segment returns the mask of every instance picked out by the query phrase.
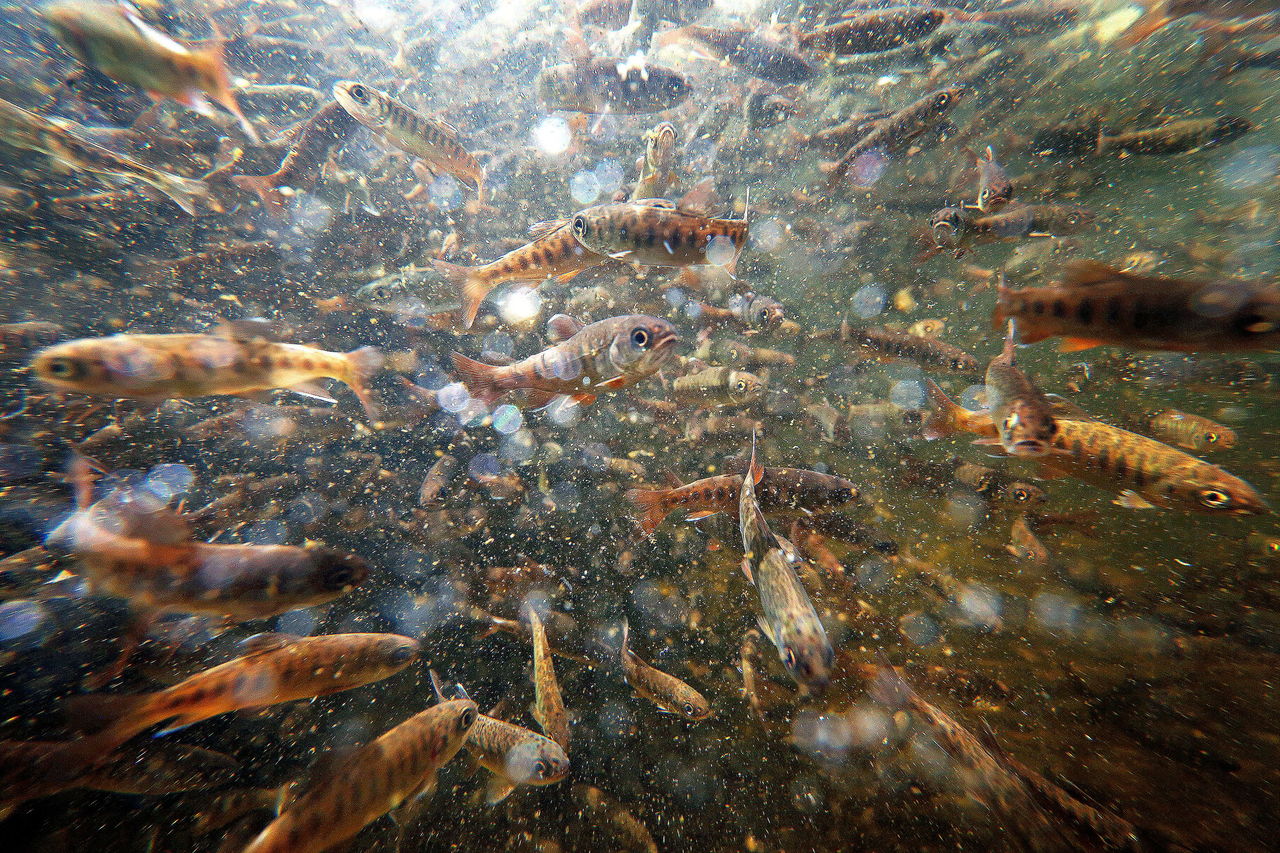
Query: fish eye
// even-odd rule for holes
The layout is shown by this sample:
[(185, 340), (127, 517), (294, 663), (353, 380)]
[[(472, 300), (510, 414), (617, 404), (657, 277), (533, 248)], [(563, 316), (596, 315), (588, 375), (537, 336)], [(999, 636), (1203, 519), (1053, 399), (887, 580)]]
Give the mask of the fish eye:
[(747, 389), (747, 384), (745, 380), (738, 380), (735, 384), (735, 390), (741, 393), (745, 392)]
[(951, 97), (949, 93), (941, 93), (938, 97), (935, 103), (935, 106), (940, 109), (945, 108), (950, 103)]
[(459, 719), (460, 728), (464, 730), (468, 729), (475, 723), (477, 714), (475, 708), (469, 707), (464, 710)]
[(1230, 495), (1220, 489), (1212, 488), (1208, 488), (1200, 491), (1198, 498), (1201, 504), (1211, 508), (1221, 508), (1230, 505), (1231, 501)]
[(1025, 502), (1030, 498), (1030, 494), (1025, 488), (1017, 488), (1013, 490), (1012, 495), (1013, 499), (1018, 502)]
[(60, 379), (67, 379), (72, 378), (80, 372), (78, 365), (72, 358), (60, 357), (51, 360), (48, 364), (46, 369), (51, 376)]
[(549, 768), (547, 762), (539, 758), (533, 765), (533, 770), (535, 775), (540, 778), (544, 777), (548, 774)]
[(697, 716), (697, 710), (691, 702), (684, 702), (683, 708), (685, 715), (692, 718)]
[(408, 646), (400, 646), (393, 651), (390, 657), (391, 663), (395, 665), (405, 664), (412, 660), (415, 654), (415, 650)]
[(650, 341), (650, 334), (646, 329), (640, 328), (635, 328), (631, 334), (631, 340), (634, 345), (640, 348), (646, 348)]
[(1215, 443), (1219, 440), (1219, 436), (1216, 433), (1210, 432), (1204, 435), (1205, 442), (1210, 444)]
[(572, 227), (574, 234), (580, 237), (585, 235), (587, 229), (585, 217), (581, 216), (576, 216), (573, 220)]
[(354, 84), (348, 90), (351, 97), (358, 102), (363, 103), (367, 102), (368, 98), (368, 91), (362, 84)]

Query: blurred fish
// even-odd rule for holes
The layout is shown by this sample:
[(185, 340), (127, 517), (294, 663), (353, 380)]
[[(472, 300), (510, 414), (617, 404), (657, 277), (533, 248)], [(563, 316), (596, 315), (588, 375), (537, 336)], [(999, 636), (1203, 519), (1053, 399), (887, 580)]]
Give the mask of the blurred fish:
[(803, 47), (838, 55), (866, 54), (886, 51), (920, 39), (937, 29), (948, 18), (943, 10), (904, 6), (872, 11), (856, 15), (799, 35), (799, 44)]
[(613, 827), (628, 847), (624, 848), (649, 853), (658, 853), (658, 848), (649, 831), (642, 823), (618, 801), (600, 789), (592, 786), (579, 784), (573, 786), (572, 793), (576, 801), (582, 805), (586, 814), (591, 816), (593, 826), (605, 825)]
[(1207, 418), (1174, 409), (1163, 409), (1152, 413), (1145, 420), (1146, 427), (1155, 438), (1197, 452), (1231, 448), (1236, 444), (1237, 436), (1234, 430)]
[(236, 117), (245, 133), (253, 142), (258, 143), (257, 133), (237, 105), (222, 56), (221, 42), (206, 50), (192, 50), (147, 23), (126, 3), (67, 1), (46, 5), (42, 11), (54, 33), (65, 47), (83, 63), (120, 82), (140, 87), (157, 101), (170, 98), (203, 114), (212, 112), (203, 96), (207, 94)]
[(948, 87), (928, 94), (903, 108), (872, 119), (869, 128), (845, 153), (837, 163), (823, 166), (828, 172), (825, 187), (829, 191), (838, 186), (859, 158), (874, 150), (891, 157), (907, 151), (914, 142), (938, 127), (962, 98), (964, 90), (958, 87)]
[(1020, 515), (1013, 523), (1010, 534), (1012, 542), (1005, 547), (1008, 552), (1019, 560), (1041, 566), (1048, 565), (1052, 555), (1030, 528), (1025, 515)]
[(348, 353), (330, 352), (304, 345), (275, 342), (264, 336), (261, 328), (249, 323), (223, 325), (217, 334), (124, 334), (101, 338), (85, 338), (54, 345), (35, 354), (30, 367), (38, 378), (57, 389), (106, 396), (156, 400), (222, 395), (251, 396), (274, 389), (291, 388), (310, 397), (332, 402), (332, 398), (314, 382), (329, 377), (344, 382), (354, 391), (370, 418), (376, 419), (376, 412), (367, 385), (370, 377), (382, 366), (382, 356), (375, 347), (363, 347)]
[(924, 368), (968, 375), (981, 374), (981, 366), (975, 357), (954, 346), (934, 338), (919, 337), (908, 333), (877, 327), (853, 328), (845, 318), (842, 322), (839, 335), (841, 341), (875, 357), (893, 360), (905, 360), (913, 362)]
[(0, 357), (27, 354), (30, 350), (49, 345), (63, 337), (64, 329), (59, 323), (32, 320), (19, 322), (0, 324)]
[(977, 244), (1029, 237), (1061, 236), (1078, 234), (1092, 225), (1096, 217), (1087, 209), (1077, 205), (1055, 204), (1010, 204), (990, 215), (974, 216), (962, 208), (944, 208), (937, 211), (930, 217), (930, 228), (936, 249), (952, 251), (958, 259)]
[(1072, 261), (1065, 267), (1061, 281), (1053, 286), (1014, 290), (1001, 287), (993, 321), (1000, 326), (1009, 318), (1017, 319), (1022, 340), (1028, 344), (1051, 337), (1063, 337), (1062, 351), (1077, 351), (1101, 345), (1118, 345), (1132, 348), (1192, 352), (1259, 350), (1275, 349), (1280, 339), (1280, 287), (1271, 281), (1219, 280), (1188, 280), (1143, 276), (1119, 271), (1095, 261)]
[(556, 675), (552, 654), (543, 623), (533, 606), (527, 603), (526, 609), (533, 645), (533, 671), (536, 697), (533, 709), (534, 716), (544, 734), (560, 746), (567, 753), (570, 738), (569, 719)]
[(583, 406), (595, 402), (598, 392), (618, 390), (635, 384), (659, 371), (672, 355), (678, 338), (674, 327), (667, 320), (641, 315), (630, 315), (606, 319), (587, 325), (564, 315), (555, 315), (548, 324), (552, 339), (561, 342), (526, 359), (507, 366), (487, 365), (454, 352), (453, 364), (470, 393), (489, 405), (512, 392), (520, 392), (521, 406), (539, 409), (564, 394)]
[(1015, 456), (1041, 456), (1049, 452), (1055, 428), (1055, 422), (1050, 401), (1015, 363), (1015, 321), (1010, 320), (1003, 352), (991, 361), (986, 372), (985, 383), (988, 409), (998, 434), (998, 442), (1008, 454)]
[(655, 46), (660, 47), (684, 40), (690, 41), (711, 53), (714, 57), (751, 76), (779, 83), (802, 83), (811, 79), (817, 71), (805, 58), (779, 42), (758, 35), (750, 29), (730, 28), (721, 29), (697, 25), (688, 25), (661, 34), (655, 41)]
[(243, 853), (319, 853), (351, 837), (378, 818), (434, 790), (438, 770), (456, 755), (480, 717), (472, 701), (457, 699), (441, 703), (415, 715), (351, 753), (314, 782), (245, 848)]
[(333, 95), (339, 105), (377, 136), (384, 144), (417, 157), (433, 172), (451, 175), (481, 195), (484, 176), (483, 168), (463, 146), (455, 129), (440, 119), (423, 116), (387, 94), (363, 83), (341, 80), (333, 85)]
[(987, 146), (982, 155), (977, 157), (977, 164), (979, 175), (979, 190), (977, 198), (977, 209), (988, 214), (998, 211), (1012, 200), (1013, 192), (1013, 184), (1003, 168), (996, 160), (992, 146)]
[(744, 294), (736, 294), (730, 298), (727, 308), (722, 308), (703, 302), (698, 303), (698, 321), (704, 325), (717, 325), (732, 324), (749, 330), (762, 331), (777, 327), (785, 318), (785, 307), (775, 299), (766, 295), (749, 292)]
[(279, 218), (284, 215), (287, 197), (297, 192), (314, 188), (320, 177), (321, 169), (333, 148), (344, 143), (360, 124), (342, 105), (334, 101), (321, 108), (302, 126), (276, 172), (263, 176), (239, 175), (232, 178), (234, 184), (244, 190), (256, 193), (271, 213)]
[(629, 622), (624, 617), (620, 655), (624, 677), (636, 694), (652, 702), (665, 712), (678, 715), (689, 722), (700, 722), (712, 717), (712, 710), (706, 699), (695, 689), (678, 678), (655, 668), (645, 662), (629, 646)]
[(437, 503), (442, 492), (457, 475), (460, 465), (457, 458), (449, 454), (445, 453), (432, 465), (423, 481), (418, 494), (419, 505), (428, 506)]
[(0, 141), (13, 147), (45, 154), (58, 168), (86, 172), (139, 182), (159, 192), (192, 216), (196, 214), (198, 202), (210, 203), (206, 185), (202, 181), (183, 177), (156, 169), (102, 147), (80, 136), (76, 125), (58, 123), (0, 99)]
[(673, 267), (713, 263), (727, 265), (735, 261), (746, 244), (748, 225), (746, 220), (714, 218), (679, 208), (673, 203), (662, 199), (601, 205), (579, 211), (571, 220), (572, 234), (587, 248), (602, 255), (645, 265)]
[(639, 177), (630, 195), (630, 201), (654, 198), (662, 198), (671, 187), (679, 181), (676, 175), (676, 148), (678, 141), (678, 133), (676, 127), (669, 122), (663, 122), (646, 132), (644, 137), (645, 153), (641, 161)]
[(1144, 12), (1117, 40), (1118, 44), (1130, 46), (1140, 43), (1175, 20), (1186, 16), (1201, 15), (1217, 20), (1240, 18), (1252, 18), (1277, 12), (1275, 0), (1137, 0)]
[(678, 402), (700, 406), (720, 406), (724, 405), (741, 406), (749, 405), (763, 399), (768, 386), (761, 378), (753, 374), (724, 367), (714, 367), (705, 369), (676, 379), (672, 382), (670, 396)]
[(539, 98), (548, 109), (587, 113), (644, 114), (664, 111), (676, 106), (688, 97), (693, 90), (689, 80), (677, 71), (651, 63), (639, 56), (626, 60), (608, 57), (587, 57), (573, 62), (547, 67), (539, 73), (535, 84)]
[(749, 466), (739, 497), (739, 521), (744, 553), (741, 569), (758, 591), (761, 609), (760, 628), (777, 647), (782, 662), (789, 675), (813, 694), (822, 694), (828, 685), (835, 655), (819, 617), (793, 567), (803, 560), (791, 543), (775, 535), (769, 527), (756, 498), (756, 488), (763, 476), (763, 469), (756, 463), (754, 436)]
[(1099, 134), (1095, 150), (1097, 154), (1118, 153), (1124, 155), (1170, 155), (1210, 148), (1229, 143), (1243, 136), (1255, 127), (1246, 119), (1230, 116), (1212, 118), (1178, 120), (1152, 128), (1122, 132), (1114, 135)]
[(432, 270), (419, 268), (412, 265), (359, 287), (354, 296), (354, 300), (358, 305), (397, 316), (406, 322), (459, 314), (463, 304), (458, 299), (432, 299), (432, 293), (419, 290), (415, 285), (426, 281), (439, 282), (439, 275)]

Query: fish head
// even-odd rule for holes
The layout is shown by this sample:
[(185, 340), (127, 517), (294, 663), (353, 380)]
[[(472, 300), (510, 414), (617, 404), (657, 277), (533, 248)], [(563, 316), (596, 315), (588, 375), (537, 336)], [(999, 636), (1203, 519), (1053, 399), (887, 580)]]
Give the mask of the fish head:
[(955, 207), (947, 207), (936, 211), (930, 218), (930, 228), (934, 245), (939, 249), (951, 249), (959, 246), (965, 233), (967, 222), (967, 216), (961, 208)]
[(768, 329), (780, 324), (785, 318), (785, 310), (783, 305), (773, 298), (766, 296), (756, 296), (749, 302), (749, 315), (747, 319), (748, 324), (757, 329)]
[(760, 400), (764, 395), (766, 387), (764, 381), (754, 374), (741, 371), (732, 371), (729, 376), (729, 382), (728, 393), (731, 400), (736, 404), (740, 405)]
[(384, 123), (389, 101), (383, 93), (365, 84), (354, 81), (338, 81), (333, 86), (333, 96), (344, 109), (354, 117), (371, 121), (378, 124)]
[(420, 652), (420, 645), (418, 641), (410, 637), (394, 634), (379, 634), (367, 652), (368, 656), (378, 664), (389, 670), (388, 674), (400, 671), (418, 659)]
[(679, 339), (674, 326), (664, 319), (645, 315), (631, 315), (618, 319), (617, 327), (613, 334), (609, 349), (611, 363), (622, 372), (632, 375), (646, 375), (656, 372), (670, 358)]
[(1250, 484), (1220, 468), (1213, 466), (1200, 475), (1173, 482), (1167, 481), (1158, 485), (1157, 489), (1171, 502), (1202, 513), (1225, 514), (1244, 516), (1265, 514), (1271, 511), (1266, 501)]
[(317, 585), (325, 591), (339, 594), (347, 592), (358, 586), (368, 577), (369, 567), (361, 558), (328, 548), (317, 548), (311, 551), (311, 557), (316, 570)]
[(1028, 506), (1042, 503), (1047, 500), (1047, 495), (1043, 489), (1034, 484), (1022, 481), (1016, 481), (1009, 484), (1005, 491), (1008, 498), (1015, 503)]
[(820, 622), (813, 613), (805, 613), (796, 618), (784, 619), (778, 631), (779, 658), (790, 677), (816, 695), (821, 695), (830, 684), (830, 675), (834, 665), (834, 651)]
[(1041, 406), (1030, 400), (1018, 399), (1012, 402), (1006, 415), (997, 425), (1002, 443), (1006, 451), (1013, 456), (1041, 456), (1048, 451), (1055, 433), (1055, 421)]
[(960, 86), (953, 86), (938, 90), (928, 95), (928, 111), (937, 117), (949, 113), (963, 97), (965, 90)]
[(556, 743), (548, 738), (537, 735), (532, 735), (521, 740), (508, 749), (504, 757), (504, 770), (507, 776), (516, 783), (538, 786), (552, 784), (564, 779), (570, 769), (570, 762), (564, 750)]
[(363, 304), (374, 306), (387, 303), (404, 296), (409, 290), (402, 280), (389, 280), (380, 279), (360, 287), (355, 294), (356, 300)]
[(697, 690), (682, 682), (670, 697), (671, 709), (689, 722), (699, 722), (710, 718), (713, 714), (710, 704)]

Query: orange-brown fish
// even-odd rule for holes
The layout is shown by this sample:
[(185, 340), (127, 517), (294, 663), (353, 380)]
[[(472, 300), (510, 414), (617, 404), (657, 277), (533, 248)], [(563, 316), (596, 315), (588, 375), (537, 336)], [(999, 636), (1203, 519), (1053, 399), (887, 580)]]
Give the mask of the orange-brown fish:
[(627, 683), (638, 695), (652, 702), (665, 712), (679, 715), (689, 722), (699, 722), (712, 717), (712, 709), (706, 699), (695, 689), (683, 681), (648, 664), (629, 647), (629, 623), (624, 618), (620, 656), (623, 673)]
[(236, 117), (247, 136), (256, 143), (258, 139), (253, 127), (241, 112), (235, 100), (219, 42), (207, 49), (193, 50), (143, 21), (128, 3), (87, 2), (68, 0), (45, 6), (42, 11), (54, 33), (65, 47), (83, 63), (122, 83), (141, 87), (156, 101), (169, 98), (206, 115), (210, 109), (203, 96), (207, 94)]
[(1175, 409), (1163, 409), (1152, 413), (1146, 418), (1145, 427), (1158, 439), (1197, 452), (1232, 448), (1238, 440), (1235, 431), (1210, 419)]
[(911, 361), (923, 368), (967, 375), (981, 374), (981, 365), (975, 357), (952, 345), (935, 338), (926, 338), (899, 331), (878, 327), (854, 328), (844, 319), (840, 329), (840, 340), (874, 357), (885, 359)]
[(678, 182), (675, 170), (676, 164), (678, 133), (675, 125), (669, 122), (662, 122), (647, 132), (644, 137), (646, 145), (644, 157), (640, 159), (640, 171), (639, 176), (630, 196), (631, 201), (664, 197), (668, 189)]
[(475, 703), (462, 698), (440, 703), (417, 714), (351, 753), (328, 773), (313, 782), (309, 790), (293, 802), (244, 849), (244, 853), (320, 853), (353, 836), (374, 820), (434, 790), (439, 769), (450, 761), (462, 747), (479, 716)]
[(1276, 13), (1277, 7), (1274, 0), (1138, 0), (1144, 12), (1116, 42), (1122, 45), (1136, 45), (1178, 18), (1199, 15), (1215, 20), (1250, 18)]
[(892, 157), (907, 151), (914, 142), (939, 126), (962, 98), (965, 90), (953, 86), (930, 93), (901, 109), (872, 120), (869, 130), (848, 149), (839, 161), (830, 165), (826, 182), (826, 190), (835, 189), (859, 158), (873, 151)]
[[(625, 494), (638, 513), (641, 526), (646, 535), (651, 534), (672, 511), (685, 510), (687, 520), (701, 519), (722, 512), (736, 515), (743, 475), (725, 474), (706, 478), (672, 488), (657, 490), (632, 489)], [(765, 468), (756, 489), (758, 504), (762, 511), (772, 513), (792, 511), (818, 513), (838, 508), (859, 501), (861, 493), (858, 487), (847, 479), (810, 470), (787, 468)]]
[(988, 366), (985, 379), (988, 410), (997, 430), (998, 442), (1008, 454), (1015, 456), (1040, 456), (1049, 452), (1055, 428), (1052, 403), (1016, 364), (1014, 339), (1015, 323), (1010, 319), (1004, 349)]
[(533, 714), (544, 734), (567, 752), (569, 743), (569, 719), (556, 675), (550, 646), (542, 621), (535, 608), (530, 604), (525, 604), (533, 645), (533, 672), (535, 688), (535, 699)]
[(288, 196), (296, 192), (312, 189), (321, 178), (321, 169), (333, 148), (344, 143), (361, 123), (337, 102), (333, 101), (324, 106), (309, 119), (299, 132), (277, 171), (268, 175), (238, 175), (232, 179), (236, 186), (256, 193), (271, 213), (278, 217), (283, 216)]
[(368, 388), (369, 379), (383, 363), (379, 350), (368, 346), (346, 353), (329, 352), (309, 346), (272, 341), (250, 324), (225, 325), (215, 334), (122, 334), (109, 337), (80, 339), (54, 345), (35, 354), (31, 366), (35, 375), (55, 389), (105, 396), (157, 400), (218, 395), (252, 396), (275, 389), (293, 388), (307, 395), (332, 402), (332, 398), (313, 382), (324, 377), (345, 382), (355, 393), (371, 418), (377, 417)]
[(585, 209), (575, 214), (571, 221), (572, 233), (587, 248), (601, 255), (646, 265), (675, 267), (713, 263), (726, 267), (738, 258), (747, 241), (748, 220), (714, 218), (678, 208), (675, 203), (662, 199), (647, 199), (641, 201), (605, 204)]
[(941, 208), (930, 217), (930, 227), (934, 244), (937, 249), (953, 251), (958, 258), (964, 255), (973, 245), (1028, 237), (1073, 235), (1081, 232), (1092, 225), (1096, 217), (1087, 209), (1079, 205), (1059, 204), (1024, 204), (1014, 203), (988, 215), (975, 216), (962, 208)]
[(491, 290), (504, 283), (519, 281), (541, 282), (552, 277), (561, 283), (569, 281), (583, 271), (606, 261), (607, 257), (589, 249), (578, 240), (569, 220), (558, 220), (534, 225), (532, 241), (488, 263), (474, 267), (462, 266), (436, 259), (431, 264), (459, 290), (463, 304), (463, 327), (470, 328), (484, 299)]
[(729, 324), (737, 325), (748, 330), (763, 331), (779, 326), (785, 319), (785, 308), (780, 302), (767, 295), (750, 292), (743, 294), (736, 294), (730, 298), (727, 309), (699, 302), (697, 318), (700, 323), (707, 326)]
[(451, 175), (481, 195), (484, 172), (477, 160), (463, 146), (455, 129), (440, 119), (423, 116), (386, 93), (360, 82), (341, 81), (334, 84), (333, 95), (337, 102), (363, 125), (373, 131), (384, 144), (420, 158), (431, 171)]
[(1048, 565), (1051, 559), (1051, 555), (1047, 548), (1031, 530), (1025, 515), (1020, 515), (1013, 523), (1010, 534), (1011, 540), (1010, 544), (1006, 546), (1006, 550), (1019, 560), (1042, 566)]
[(419, 490), (419, 503), (423, 506), (429, 506), (436, 503), (442, 491), (446, 488), (456, 475), (459, 469), (459, 462), (457, 458), (449, 454), (442, 454), (428, 472)]
[(552, 339), (562, 342), (514, 364), (501, 366), (483, 364), (454, 352), (453, 363), (468, 391), (487, 405), (514, 392), (520, 392), (522, 405), (533, 408), (545, 406), (558, 396), (564, 395), (583, 405), (593, 404), (599, 393), (628, 387), (658, 372), (671, 357), (678, 339), (675, 329), (667, 320), (643, 315), (629, 315), (611, 318), (586, 325), (564, 315), (557, 315), (548, 323)]
[[(1267, 503), (1251, 485), (1227, 471), (1153, 439), (1093, 420), (1080, 420), (1055, 414), (1054, 453), (1040, 460), (1049, 473), (1059, 472), (1100, 488), (1130, 493), (1155, 506), (1212, 514), (1255, 515), (1270, 512)], [(967, 411), (949, 399), (931, 380), (925, 382), (934, 410), (927, 422), (926, 437), (939, 437), (965, 430), (988, 438), (996, 435), (995, 426), (987, 413)]]
[(1280, 344), (1280, 285), (1273, 281), (1243, 280), (1190, 280), (1145, 276), (1124, 272), (1094, 261), (1069, 262), (1059, 283), (1046, 287), (1010, 289), (1001, 286), (993, 320), (998, 328), (1009, 318), (1016, 318), (1022, 342), (1031, 343), (1051, 337), (1063, 337), (1062, 350), (1077, 351), (1100, 345), (1116, 345), (1139, 349), (1203, 352), (1277, 349)]

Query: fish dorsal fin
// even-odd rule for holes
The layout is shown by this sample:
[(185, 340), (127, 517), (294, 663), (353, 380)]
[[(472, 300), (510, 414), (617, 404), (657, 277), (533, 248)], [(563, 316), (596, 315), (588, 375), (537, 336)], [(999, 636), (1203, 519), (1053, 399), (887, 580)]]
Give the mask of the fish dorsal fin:
[(680, 478), (673, 473), (669, 471), (665, 473), (664, 477), (669, 487), (673, 489), (679, 489), (684, 485)]
[(238, 644), (243, 656), (257, 655), (281, 649), (299, 641), (300, 637), (296, 635), (284, 633), (265, 632), (249, 636)]
[(554, 343), (559, 343), (573, 337), (584, 328), (584, 324), (579, 320), (566, 314), (556, 314), (548, 321), (547, 330), (548, 338)]
[(473, 701), (469, 695), (464, 685), (459, 683), (455, 685), (455, 690), (459, 698), (469, 701)]
[(674, 202), (661, 198), (652, 198), (650, 199), (643, 199), (632, 202), (635, 206), (651, 207), (672, 210), (677, 209), (678, 205)]
[(569, 219), (563, 219), (545, 220), (536, 222), (529, 226), (527, 233), (531, 240), (539, 240), (554, 232), (567, 224)]
[(1060, 284), (1064, 287), (1084, 287), (1100, 285), (1120, 278), (1139, 281), (1140, 277), (1125, 273), (1096, 260), (1074, 260), (1065, 265)]

